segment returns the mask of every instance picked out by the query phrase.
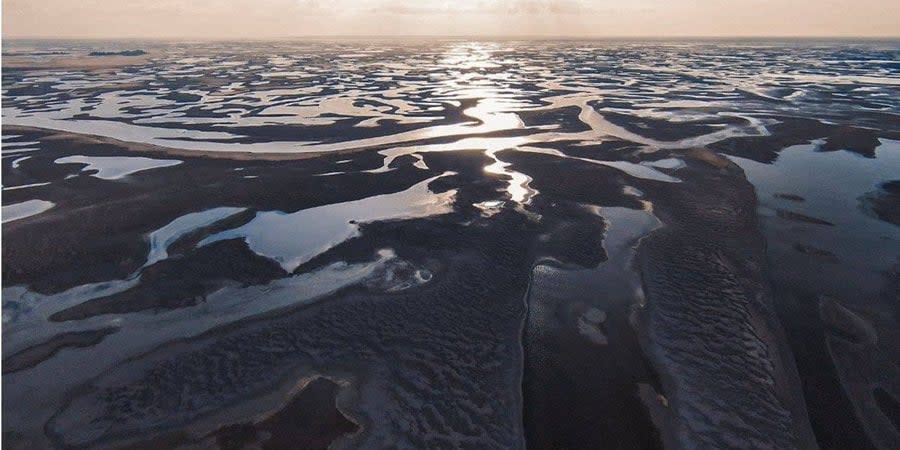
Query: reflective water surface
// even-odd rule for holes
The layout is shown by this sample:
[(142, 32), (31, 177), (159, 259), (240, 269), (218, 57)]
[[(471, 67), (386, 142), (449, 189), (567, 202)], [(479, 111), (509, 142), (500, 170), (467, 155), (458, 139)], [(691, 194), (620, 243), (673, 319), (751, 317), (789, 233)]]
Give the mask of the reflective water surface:
[[(351, 39), (271, 42), (147, 42), (7, 41), (2, 50), (32, 57), (2, 70), (3, 268), (3, 438), (12, 448), (123, 447), (283, 448), (289, 442), (308, 448), (724, 448), (893, 448), (900, 439), (897, 300), (900, 296), (900, 49), (898, 41), (363, 41)], [(105, 67), (76, 63), (91, 51), (121, 48), (146, 49), (150, 54)]]

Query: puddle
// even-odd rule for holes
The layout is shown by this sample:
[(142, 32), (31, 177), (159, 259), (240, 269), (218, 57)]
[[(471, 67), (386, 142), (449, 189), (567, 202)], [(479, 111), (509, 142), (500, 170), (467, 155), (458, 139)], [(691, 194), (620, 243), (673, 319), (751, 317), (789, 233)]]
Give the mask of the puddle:
[(221, 207), (199, 212), (187, 214), (176, 219), (165, 226), (151, 233), (148, 237), (150, 250), (144, 267), (149, 266), (168, 257), (167, 250), (170, 245), (186, 234), (197, 229), (207, 226), (246, 210), (246, 208), (230, 207)]
[(75, 155), (56, 159), (54, 162), (58, 164), (68, 164), (75, 163), (88, 165), (82, 169), (82, 172), (95, 170), (98, 172), (90, 174), (90, 176), (106, 180), (118, 180), (135, 173), (147, 170), (178, 165), (183, 161), (175, 160), (170, 160), (154, 159), (142, 157), (106, 157), (92, 156)]
[(35, 199), (19, 203), (2, 206), (2, 223), (5, 223), (36, 215), (51, 209), (54, 205), (54, 203), (48, 201)]
[(336, 245), (357, 235), (359, 223), (391, 219), (423, 217), (451, 212), (455, 190), (434, 194), (428, 188), (429, 183), (449, 173), (446, 173), (423, 181), (402, 192), (375, 196), (349, 202), (321, 206), (292, 213), (277, 211), (266, 211), (257, 213), (256, 217), (245, 225), (210, 236), (200, 242), (200, 246), (227, 239), (243, 237), (254, 252), (278, 261), (286, 271), (291, 272), (300, 265)]
[[(771, 256), (818, 281), (811, 281), (813, 285), (832, 286), (835, 291), (854, 297), (882, 285), (882, 273), (897, 263), (897, 249), (900, 244), (900, 228), (864, 213), (862, 197), (878, 188), (882, 183), (900, 178), (900, 141), (882, 140), (882, 145), (876, 148), (875, 158), (866, 158), (847, 151), (819, 152), (817, 143), (790, 147), (782, 151), (774, 164), (764, 164), (741, 158), (731, 157), (745, 172), (749, 180), (755, 185), (760, 204), (760, 211)], [(836, 263), (834, 270), (862, 277), (856, 287), (840, 285), (846, 283), (815, 268), (818, 263), (812, 254), (830, 254), (830, 260)], [(795, 217), (805, 217), (804, 221), (790, 220)], [(806, 253), (801, 249), (817, 249)]]

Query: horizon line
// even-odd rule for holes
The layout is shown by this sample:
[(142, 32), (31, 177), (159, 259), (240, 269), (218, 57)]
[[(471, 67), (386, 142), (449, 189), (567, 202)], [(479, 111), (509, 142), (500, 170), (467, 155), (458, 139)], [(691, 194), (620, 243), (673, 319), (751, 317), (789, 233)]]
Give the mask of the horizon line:
[(668, 35), (569, 35), (537, 34), (526, 35), (504, 34), (461, 34), (457, 35), (423, 34), (313, 34), (309, 35), (294, 35), (255, 37), (247, 36), (128, 36), (58, 36), (38, 35), (0, 36), (0, 40), (108, 40), (148, 40), (155, 41), (178, 40), (231, 41), (259, 41), (313, 39), (362, 39), (366, 38), (395, 39), (498, 39), (555, 40), (573, 39), (590, 40), (612, 40), (645, 39), (653, 40), (674, 39), (721, 40), (730, 39), (810, 39), (900, 40), (900, 34), (894, 35), (758, 35), (754, 34), (740, 35), (682, 35), (678, 34)]

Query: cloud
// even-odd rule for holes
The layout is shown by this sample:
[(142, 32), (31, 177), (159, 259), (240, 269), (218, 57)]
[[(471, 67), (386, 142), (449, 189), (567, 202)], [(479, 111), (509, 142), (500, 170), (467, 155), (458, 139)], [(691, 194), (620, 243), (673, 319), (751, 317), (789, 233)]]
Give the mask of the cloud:
[(299, 0), (308, 9), (318, 11), (328, 10), (338, 13), (343, 12), (349, 14), (359, 12), (375, 14), (428, 15), (470, 14), (489, 15), (495, 14), (510, 15), (571, 14), (581, 14), (599, 11), (589, 1), (581, 0), (461, 0), (451, 1), (421, 0), (417, 1), (393, 0)]
[(900, 2), (895, 0), (749, 0), (730, 2), (719, 0), (127, 0), (3, 0), (3, 37), (161, 37), (260, 38), (321, 35), (474, 35), (630, 36), (815, 35), (897, 36), (900, 31)]

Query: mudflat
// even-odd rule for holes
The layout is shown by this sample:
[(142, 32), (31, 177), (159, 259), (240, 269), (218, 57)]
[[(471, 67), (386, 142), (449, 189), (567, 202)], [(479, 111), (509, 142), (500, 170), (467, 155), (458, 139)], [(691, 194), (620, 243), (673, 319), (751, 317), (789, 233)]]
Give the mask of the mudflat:
[[(726, 448), (892, 448), (900, 439), (897, 301), (900, 296), (900, 102), (897, 41), (431, 41), (338, 42), (146, 43), (140, 56), (111, 45), (88, 50), (83, 43), (11, 44), (3, 61), (3, 438), (10, 448), (80, 447), (359, 448)], [(108, 65), (61, 63), (73, 55)]]

